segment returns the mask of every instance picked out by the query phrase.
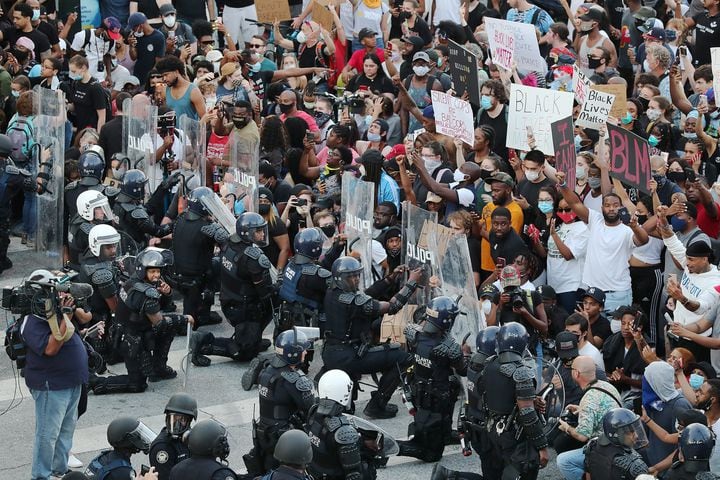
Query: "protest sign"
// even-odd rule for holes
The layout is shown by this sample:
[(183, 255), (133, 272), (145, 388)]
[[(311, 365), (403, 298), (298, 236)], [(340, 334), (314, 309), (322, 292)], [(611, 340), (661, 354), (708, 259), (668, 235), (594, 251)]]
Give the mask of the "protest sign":
[(280, 20), (288, 20), (292, 18), (287, 0), (255, 0), (255, 4), (257, 16), (257, 21), (272, 24), (275, 19)]
[(601, 127), (605, 125), (613, 104), (615, 96), (611, 94), (598, 91), (594, 89), (590, 89), (576, 122), (578, 126), (599, 131)]
[(536, 143), (536, 148), (547, 155), (554, 155), (553, 141), (551, 127), (551, 123), (572, 115), (573, 93), (512, 84), (508, 109), (508, 123), (506, 147), (528, 151), (527, 126), (531, 127)]
[(515, 39), (512, 33), (502, 28), (502, 20), (487, 18), (485, 20), (492, 61), (496, 64), (507, 70), (511, 70), (514, 62), (515, 43)]
[(714, 47), (710, 49), (711, 51), (711, 66), (713, 74), (713, 88), (714, 92), (720, 92), (720, 47)]
[[(494, 61), (502, 66), (508, 59), (503, 57), (502, 62), (494, 57), (496, 53), (493, 49), (493, 42), (499, 40), (502, 46), (507, 49), (512, 39), (513, 53), (512, 58), (517, 66), (518, 73), (528, 73), (532, 71), (547, 73), (547, 64), (545, 60), (540, 54), (536, 31), (534, 25), (485, 17), (486, 29)], [(503, 50), (500, 55), (508, 55)]]
[(480, 99), (477, 58), (470, 52), (458, 44), (448, 39), (449, 59), (449, 69), (453, 82), (454, 90), (460, 95), (468, 93), (470, 102), (476, 106), (480, 106)]
[(313, 0), (313, 7), (311, 16), (312, 20), (319, 24), (328, 31), (331, 31), (334, 23), (333, 21), (333, 17), (330, 11), (328, 10), (329, 0)]
[(575, 63), (573, 66), (573, 80), (575, 100), (576, 100), (578, 104), (582, 105), (585, 101), (588, 91), (593, 84)]
[(598, 91), (613, 94), (615, 97), (610, 113), (611, 116), (619, 119), (625, 116), (627, 112), (627, 94), (625, 85), (617, 84), (604, 84), (600, 85), (593, 85), (591, 88)]
[(566, 174), (566, 184), (569, 186), (575, 186), (575, 180), (576, 154), (574, 140), (574, 129), (572, 116), (568, 116), (551, 124), (552, 137), (555, 155), (555, 169)]
[(649, 146), (648, 141), (620, 127), (609, 124), (607, 126), (610, 143), (610, 171), (611, 175), (626, 184), (648, 193), (647, 184), (651, 177)]
[(470, 103), (442, 92), (436, 91), (432, 91), (432, 103), (434, 111), (437, 132), (452, 137), (458, 138), (472, 147), (474, 144), (474, 125), (472, 109)]

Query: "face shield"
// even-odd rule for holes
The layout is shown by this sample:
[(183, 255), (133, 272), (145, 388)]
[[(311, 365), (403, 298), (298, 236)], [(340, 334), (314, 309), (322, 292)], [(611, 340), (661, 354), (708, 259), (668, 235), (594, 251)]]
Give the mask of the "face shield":
[(261, 248), (269, 246), (269, 238), (268, 227), (266, 223), (263, 227), (255, 227), (252, 233), (252, 237), (253, 243), (257, 246)]
[(133, 431), (128, 434), (128, 439), (135, 447), (144, 452), (148, 453), (151, 444), (157, 435), (141, 421), (140, 421), (137, 427)]
[(625, 446), (636, 450), (644, 447), (648, 445), (648, 439), (644, 429), (641, 423), (641, 419), (639, 417), (634, 422), (630, 424), (617, 429), (617, 434), (619, 443)]
[(100, 245), (100, 253), (99, 258), (103, 261), (112, 261), (122, 256), (122, 250), (121, 245), (119, 241), (115, 243), (108, 243)]
[(192, 417), (187, 415), (175, 413), (169, 413), (166, 417), (166, 427), (168, 432), (173, 436), (178, 437), (188, 430), (192, 421)]

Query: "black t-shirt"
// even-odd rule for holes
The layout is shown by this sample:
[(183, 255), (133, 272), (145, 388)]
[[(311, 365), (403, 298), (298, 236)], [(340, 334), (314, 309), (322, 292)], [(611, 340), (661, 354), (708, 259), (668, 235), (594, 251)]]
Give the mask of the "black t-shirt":
[(48, 37), (42, 32), (35, 29), (29, 32), (23, 32), (13, 27), (2, 31), (3, 35), (4, 41), (13, 46), (14, 46), (19, 38), (23, 37), (27, 37), (34, 43), (35, 47), (34, 51), (36, 60), (40, 61), (42, 53), (49, 51), (51, 47)]
[(603, 339), (604, 341), (608, 339), (612, 334), (610, 322), (604, 315), (600, 314), (599, 318), (591, 326), (592, 334)]
[(274, 72), (270, 71), (261, 71), (257, 72), (249, 72), (249, 78), (253, 85), (254, 92), (259, 99), (264, 100), (266, 90), (268, 85), (272, 83)]
[(481, 111), (478, 121), (478, 126), (483, 125), (487, 125), (492, 127), (495, 133), (494, 142), (491, 150), (507, 161), (508, 155), (507, 147), (505, 146), (507, 133), (507, 125), (506, 112), (507, 106), (504, 106), (502, 112), (495, 118), (490, 117), (485, 110)]
[(137, 39), (137, 59), (134, 67), (133, 74), (138, 78), (140, 85), (144, 85), (146, 81), (150, 71), (155, 66), (156, 59), (165, 55), (165, 38), (160, 31), (154, 30), (150, 35), (144, 36)]
[(293, 187), (287, 182), (283, 180), (277, 180), (274, 190), (272, 190), (274, 200), (276, 205), (287, 203), (291, 194)]
[(481, 262), (480, 249), (481, 249), (479, 240), (473, 237), (468, 237), (467, 240), (470, 257), (471, 261), (472, 269), (474, 273), (481, 273)]
[(96, 128), (98, 121), (97, 110), (105, 108), (106, 104), (106, 95), (102, 87), (95, 79), (91, 79), (87, 84), (80, 81), (74, 81), (60, 86), (66, 94), (68, 102), (73, 104), (74, 108), (74, 119), (73, 124), (79, 130), (88, 127)]
[(274, 239), (282, 235), (287, 235), (288, 231), (283, 221), (278, 216), (274, 223), (268, 222), (268, 235), (269, 239), (268, 246), (262, 248), (263, 252), (268, 258), (273, 265), (277, 265), (280, 249)]
[(531, 206), (537, 205), (538, 200), (539, 192), (542, 187), (549, 187), (554, 185), (553, 181), (546, 177), (546, 178), (539, 182), (535, 183), (531, 182), (526, 179), (522, 180), (518, 185), (518, 191), (520, 195), (524, 197)]
[(117, 153), (122, 151), (123, 143), (123, 127), (122, 116), (117, 116), (112, 119), (103, 125), (100, 131), (99, 138), (99, 144), (103, 149), (105, 155), (106, 163), (109, 167), (112, 156)]
[(36, 28), (40, 32), (46, 35), (51, 46), (59, 43), (59, 38), (58, 34), (57, 29), (54, 28), (49, 24), (47, 22), (41, 21)]
[(433, 38), (432, 34), (425, 20), (418, 16), (417, 16), (414, 24), (412, 28), (409, 28), (409, 30), (422, 39), (425, 45), (432, 43)]
[[(329, 65), (329, 59), (325, 52), (325, 46), (324, 42), (319, 42), (311, 47), (293, 40), (294, 49), (297, 53), (298, 59), (298, 68), (305, 68), (322, 67), (327, 68)], [(314, 74), (308, 74), (307, 76), (308, 80), (312, 78)]]
[(496, 262), (498, 258), (505, 258), (507, 263), (511, 263), (520, 253), (528, 253), (527, 246), (520, 236), (511, 228), (508, 233), (501, 239), (497, 238), (494, 232), (490, 232), (489, 236), (491, 248), (491, 258)]
[[(530, 338), (528, 344), (532, 349), (533, 353), (540, 335), (534, 327), (524, 320), (521, 314), (515, 313), (511, 302), (504, 304), (503, 309), (498, 309), (499, 321), (498, 325), (504, 325), (510, 322), (516, 322), (525, 326)], [(536, 317), (535, 309), (538, 305), (542, 305), (542, 298), (537, 291), (529, 291), (520, 289), (520, 291), (529, 313)]]
[(361, 88), (359, 87), (367, 87), (368, 90), (376, 94), (390, 93), (394, 94), (396, 90), (392, 83), (392, 81), (384, 75), (378, 75), (372, 80), (362, 74), (352, 78), (345, 89), (350, 92), (355, 92)]
[(695, 23), (695, 47), (693, 51), (693, 64), (696, 68), (701, 65), (711, 64), (711, 60), (710, 49), (714, 47), (720, 47), (720, 14), (711, 17), (706, 11), (695, 16), (693, 19)]

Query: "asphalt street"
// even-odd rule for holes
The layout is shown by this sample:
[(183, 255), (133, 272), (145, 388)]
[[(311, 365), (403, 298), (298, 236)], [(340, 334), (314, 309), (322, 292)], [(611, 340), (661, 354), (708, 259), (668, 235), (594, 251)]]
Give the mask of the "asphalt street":
[[(231, 452), (228, 460), (231, 467), (240, 473), (246, 472), (241, 456), (251, 449), (251, 422), (257, 403), (257, 388), (247, 392), (241, 388), (241, 378), (248, 365), (212, 356), (212, 366), (205, 368), (190, 367), (185, 392), (197, 398), (201, 418), (214, 418), (228, 427)], [(183, 390), (183, 374), (181, 368), (185, 354), (186, 338), (177, 336), (173, 344), (168, 363), (179, 372), (178, 378), (150, 384), (146, 392), (139, 394), (89, 395), (88, 410), (78, 421), (73, 444), (73, 453), (86, 464), (95, 456), (108, 447), (105, 434), (107, 426), (112, 419), (124, 415), (136, 416), (157, 432), (164, 426), (163, 409), (171, 394)], [(22, 378), (18, 377), (13, 364), (3, 353), (0, 357), (0, 424), (4, 448), (0, 448), (0, 478), (17, 480), (30, 478), (34, 427), (34, 403)], [(0, 275), (0, 285), (17, 286), (25, 275), (42, 266), (38, 257), (25, 251), (18, 238), (13, 238), (10, 257), (16, 266)], [(378, 471), (378, 479), (428, 479), (434, 465), (405, 457), (392, 457), (386, 468)], [(441, 463), (451, 469), (481, 472), (478, 456), (463, 457), (458, 446), (448, 446)], [(397, 439), (407, 439), (407, 427), (411, 419), (397, 394), (392, 401), (400, 406), (400, 412), (396, 418), (375, 422)], [(541, 473), (540, 479), (561, 479), (553, 460)], [(203, 328), (221, 336), (229, 336), (232, 332), (228, 323)], [(370, 388), (363, 387), (357, 409), (359, 417), (370, 396)], [(316, 355), (309, 375), (314, 376), (321, 366), (321, 355)], [(4, 342), (4, 331), (10, 318), (8, 312), (0, 311), (3, 327), (0, 336)], [(148, 464), (147, 457), (141, 454), (132, 457), (138, 471), (141, 464)], [(108, 368), (114, 374), (125, 373), (124, 366), (118, 364)], [(271, 331), (267, 330), (266, 337), (271, 338)]]

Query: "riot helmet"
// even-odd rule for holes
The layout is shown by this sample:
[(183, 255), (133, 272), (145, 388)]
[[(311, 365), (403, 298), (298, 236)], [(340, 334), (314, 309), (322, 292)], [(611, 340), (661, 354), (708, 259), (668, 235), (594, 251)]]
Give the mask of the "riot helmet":
[(196, 456), (216, 458), (224, 460), (229, 456), (230, 450), (227, 438), (227, 430), (215, 420), (202, 420), (195, 425), (190, 431), (188, 438), (188, 448), (191, 456)]
[(460, 311), (457, 303), (450, 296), (438, 296), (431, 300), (425, 311), (426, 326), (425, 330), (432, 333), (439, 331), (447, 331), (451, 329), (457, 316)]
[(8, 136), (4, 134), (0, 134), (0, 158), (8, 158), (13, 150), (13, 146), (12, 142)]
[[(251, 212), (245, 212), (236, 220), (236, 232), (242, 241), (249, 244), (253, 244), (259, 247), (266, 247), (268, 244), (268, 229), (266, 220), (262, 216), (257, 213)], [(262, 239), (258, 238), (258, 233), (262, 231)]]
[[(90, 231), (88, 235), (88, 242), (91, 253), (96, 257), (102, 260), (113, 260), (118, 256), (121, 238), (120, 235), (113, 226), (101, 224), (103, 225), (95, 225)], [(110, 247), (103, 251), (102, 246)]]
[(211, 195), (215, 195), (214, 191), (207, 187), (197, 187), (191, 191), (188, 197), (187, 202), (188, 210), (198, 215), (203, 217), (208, 215), (209, 213), (204, 204), (202, 199), (206, 196)]
[(186, 431), (190, 429), (190, 425), (193, 419), (197, 419), (198, 410), (196, 400), (192, 397), (184, 393), (176, 393), (170, 397), (164, 412), (166, 416), (166, 426), (168, 433), (174, 437), (178, 438), (183, 435)]
[(636, 449), (644, 447), (649, 443), (641, 421), (641, 417), (629, 410), (624, 408), (614, 408), (606, 413), (603, 418), (603, 432), (610, 442), (621, 447)]
[(694, 423), (685, 427), (679, 435), (679, 443), (684, 462), (699, 462), (709, 460), (715, 444), (715, 438), (711, 430), (706, 426), (699, 423)]
[[(76, 202), (77, 211), (79, 216), (88, 222), (93, 222), (97, 220), (106, 220), (104, 221), (112, 220), (114, 216), (107, 197), (102, 193), (94, 190), (88, 190), (83, 192), (77, 197)], [(100, 208), (105, 218), (97, 219), (95, 217), (95, 209)]]
[(353, 382), (347, 373), (341, 370), (334, 369), (325, 373), (320, 379), (318, 383), (318, 393), (319, 399), (327, 399), (332, 400), (344, 407), (349, 407), (352, 398)]
[[(78, 162), (78, 168), (81, 178), (81, 183), (85, 185), (96, 185), (102, 181), (106, 167), (103, 148), (97, 145), (90, 145), (80, 156)], [(90, 181), (86, 181), (85, 179), (89, 179)]]
[(295, 237), (294, 242), (294, 250), (296, 254), (301, 255), (313, 261), (316, 261), (322, 253), (322, 248), (324, 241), (324, 234), (317, 228), (307, 228), (298, 233)]
[(275, 341), (275, 349), (276, 353), (283, 361), (289, 365), (299, 365), (303, 360), (303, 353), (310, 347), (310, 343), (304, 333), (293, 328), (293, 329), (284, 331), (278, 335)]
[(146, 175), (141, 171), (137, 169), (127, 170), (124, 176), (122, 185), (120, 187), (121, 192), (132, 199), (137, 200), (143, 200), (145, 192), (145, 187), (148, 181)]
[(135, 262), (136, 276), (142, 280), (146, 279), (146, 273), (147, 269), (154, 268), (162, 269), (166, 267), (174, 264), (174, 259), (173, 252), (170, 250), (153, 247), (147, 247), (137, 255)]
[(107, 430), (107, 440), (112, 447), (117, 448), (141, 451), (147, 453), (152, 442), (156, 437), (155, 433), (142, 422), (135, 418), (131, 417), (119, 417), (110, 423)]
[(476, 352), (489, 357), (496, 353), (497, 345), (497, 335), (500, 329), (498, 326), (488, 326), (478, 332), (476, 339)]
[(526, 329), (522, 324), (515, 322), (508, 322), (500, 327), (497, 333), (497, 348), (496, 352), (499, 354), (505, 352), (513, 352), (522, 355), (528, 345), (529, 337)]
[(346, 292), (358, 292), (360, 285), (360, 277), (363, 270), (362, 263), (353, 257), (348, 256), (344, 256), (334, 260), (332, 267), (332, 278), (336, 287)]
[(303, 467), (312, 462), (313, 456), (313, 451), (309, 436), (303, 430), (293, 429), (282, 434), (279, 438), (276, 444), (273, 455), (276, 460), (282, 464), (299, 466)]

